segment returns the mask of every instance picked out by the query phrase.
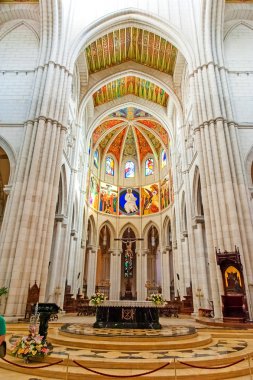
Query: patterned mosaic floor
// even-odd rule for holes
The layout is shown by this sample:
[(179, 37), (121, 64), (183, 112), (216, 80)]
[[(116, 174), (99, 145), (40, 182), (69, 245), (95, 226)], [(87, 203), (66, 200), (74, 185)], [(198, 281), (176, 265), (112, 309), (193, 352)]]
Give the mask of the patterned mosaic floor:
[[(214, 341), (214, 343), (207, 347), (188, 349), (171, 350), (165, 351), (167, 350), (158, 351), (160, 350), (148, 351), (123, 351), (82, 349), (70, 348), (62, 346), (54, 346), (52, 354), (57, 355), (64, 355), (69, 354), (73, 357), (78, 357), (84, 359), (109, 359), (120, 360), (124, 359), (131, 360), (144, 359), (148, 360), (153, 359), (162, 359), (183, 358), (199, 358), (218, 357), (238, 352), (243, 350), (248, 347), (247, 341), (239, 339), (223, 339)], [(13, 335), (9, 340), (12, 345), (20, 336), (19, 335)]]
[(94, 336), (115, 336), (144, 337), (172, 337), (190, 335), (196, 333), (196, 328), (189, 326), (164, 326), (161, 330), (147, 329), (121, 329), (99, 328), (93, 328), (90, 324), (78, 323), (74, 323), (72, 324), (68, 323), (63, 325), (60, 329), (60, 331), (64, 332), (79, 335)]
[(79, 357), (85, 359), (113, 359), (117, 360), (128, 359), (134, 360), (139, 359), (144, 359), (148, 360), (153, 359), (161, 359), (182, 358), (190, 358), (213, 357), (219, 357), (223, 355), (226, 355), (240, 351), (246, 348), (248, 345), (246, 341), (237, 339), (228, 339), (230, 340), (223, 339), (225, 340), (220, 340), (207, 347), (202, 348), (190, 349), (171, 350), (167, 351), (166, 350), (160, 351), (159, 350), (153, 351), (122, 351), (102, 350), (78, 349), (62, 347), (55, 347), (53, 351), (54, 354), (61, 355), (68, 353), (72, 356)]

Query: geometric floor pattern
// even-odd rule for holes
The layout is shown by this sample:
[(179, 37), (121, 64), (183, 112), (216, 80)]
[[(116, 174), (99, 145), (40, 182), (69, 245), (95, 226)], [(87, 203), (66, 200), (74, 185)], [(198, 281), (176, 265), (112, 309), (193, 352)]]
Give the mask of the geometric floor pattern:
[(143, 359), (149, 360), (150, 359), (162, 359), (183, 358), (219, 357), (219, 356), (226, 355), (240, 351), (247, 347), (247, 342), (243, 340), (237, 339), (228, 339), (230, 340), (223, 339), (225, 340), (220, 340), (215, 343), (203, 348), (174, 350), (152, 351), (124, 351), (100, 350), (68, 348), (59, 346), (54, 349), (53, 353), (59, 355), (63, 355), (67, 353), (71, 354), (76, 357), (84, 358), (93, 358), (121, 360), (124, 359), (130, 360)]
[(187, 335), (196, 333), (195, 327), (182, 326), (178, 325), (174, 326), (165, 326), (161, 329), (137, 329), (103, 328), (93, 328), (92, 325), (83, 323), (67, 323), (62, 326), (59, 331), (61, 331), (78, 335), (93, 336), (106, 336), (108, 337), (113, 336), (146, 337), (174, 337)]

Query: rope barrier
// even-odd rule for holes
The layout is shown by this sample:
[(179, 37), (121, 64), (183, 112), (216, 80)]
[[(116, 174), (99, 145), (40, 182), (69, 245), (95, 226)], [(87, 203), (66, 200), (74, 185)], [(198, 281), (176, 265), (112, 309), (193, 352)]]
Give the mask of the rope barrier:
[(80, 367), (88, 371), (99, 375), (116, 378), (130, 378), (139, 377), (154, 373), (170, 365), (172, 363), (167, 363), (153, 370), (151, 370), (141, 374), (127, 375), (115, 375), (103, 373), (92, 369), (84, 366), (77, 362), (78, 361), (73, 360), (74, 363)]
[(58, 361), (53, 363), (49, 363), (45, 365), (41, 366), (35, 366), (37, 367), (33, 366), (34, 367), (29, 366), (21, 365), (17, 363), (12, 362), (7, 359), (3, 358), (1, 358), (1, 359), (9, 364), (22, 368), (29, 369), (37, 369), (44, 368), (59, 364), (63, 362), (63, 360)]
[(189, 367), (201, 369), (221, 369), (230, 367), (239, 363), (247, 359), (243, 358), (235, 362), (222, 366), (214, 366), (210, 367), (204, 366), (199, 366), (184, 362), (178, 360), (178, 363), (185, 365)]

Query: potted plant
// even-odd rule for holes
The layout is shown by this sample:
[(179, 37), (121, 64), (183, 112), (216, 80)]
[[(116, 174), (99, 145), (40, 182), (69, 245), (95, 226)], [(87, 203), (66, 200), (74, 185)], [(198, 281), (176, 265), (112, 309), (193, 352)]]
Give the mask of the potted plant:
[(107, 297), (103, 294), (105, 293), (96, 292), (95, 294), (91, 296), (90, 301), (91, 304), (95, 306), (97, 306), (102, 303), (103, 303), (106, 298)]
[(164, 305), (165, 303), (165, 301), (162, 295), (163, 294), (159, 294), (160, 293), (156, 294), (151, 294), (150, 298), (148, 299), (151, 301), (156, 305)]
[(29, 334), (17, 340), (14, 344), (11, 349), (11, 354), (16, 357), (21, 358), (27, 363), (30, 361), (38, 361), (42, 360), (49, 354), (50, 350), (48, 347), (46, 340), (43, 339), (43, 337), (36, 333), (36, 325), (29, 325)]

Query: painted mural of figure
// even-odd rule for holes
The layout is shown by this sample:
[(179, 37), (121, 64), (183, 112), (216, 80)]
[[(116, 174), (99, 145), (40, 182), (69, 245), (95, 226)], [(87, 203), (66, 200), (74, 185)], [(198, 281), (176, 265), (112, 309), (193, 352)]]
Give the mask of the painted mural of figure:
[(126, 202), (124, 206), (126, 213), (129, 214), (138, 211), (138, 208), (136, 204), (137, 199), (132, 192), (132, 189), (128, 188), (125, 196), (125, 200)]

